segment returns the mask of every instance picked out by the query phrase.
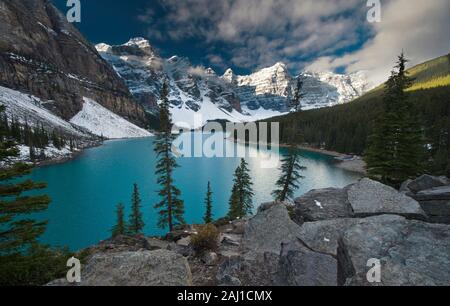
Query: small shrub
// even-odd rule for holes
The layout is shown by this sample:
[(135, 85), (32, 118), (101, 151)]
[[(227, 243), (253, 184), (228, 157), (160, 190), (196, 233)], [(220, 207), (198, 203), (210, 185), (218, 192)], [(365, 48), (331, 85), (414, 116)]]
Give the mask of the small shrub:
[(191, 236), (191, 243), (195, 251), (200, 254), (206, 251), (215, 250), (218, 244), (219, 234), (217, 227), (212, 224), (205, 224), (207, 225), (202, 225), (198, 227), (198, 233)]

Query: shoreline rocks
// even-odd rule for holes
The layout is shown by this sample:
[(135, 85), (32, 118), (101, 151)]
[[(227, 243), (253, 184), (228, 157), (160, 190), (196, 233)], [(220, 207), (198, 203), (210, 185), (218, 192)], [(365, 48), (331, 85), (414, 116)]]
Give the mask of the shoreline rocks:
[[(341, 189), (314, 190), (295, 200), (294, 214), (290, 216), (287, 203), (266, 203), (260, 206), (256, 215), (248, 219), (236, 220), (219, 226), (220, 236), (217, 249), (197, 255), (188, 241), (191, 235), (196, 235), (195, 226), (187, 227), (167, 235), (165, 240), (140, 236), (131, 237), (121, 236), (103, 242), (88, 250), (91, 255), (82, 271), (84, 279), (82, 285), (151, 285), (262, 286), (365, 286), (377, 285), (394, 286), (450, 285), (450, 225), (423, 222), (426, 216), (418, 202), (403, 193), (368, 179), (363, 179), (356, 183)], [(418, 192), (415, 196), (432, 196), (436, 202), (436, 195), (447, 197), (447, 186), (435, 186)], [(380, 261), (381, 283), (368, 282), (367, 274), (371, 268), (370, 260)], [(68, 285), (59, 279), (49, 285)], [(419, 184), (423, 188), (429, 187), (429, 183)], [(435, 181), (421, 178), (433, 185)]]
[(403, 183), (400, 189), (400, 191), (413, 198), (417, 201), (428, 216), (428, 222), (435, 223), (450, 224), (450, 180), (445, 177), (435, 177), (427, 175), (424, 175), (414, 180), (409, 180)]

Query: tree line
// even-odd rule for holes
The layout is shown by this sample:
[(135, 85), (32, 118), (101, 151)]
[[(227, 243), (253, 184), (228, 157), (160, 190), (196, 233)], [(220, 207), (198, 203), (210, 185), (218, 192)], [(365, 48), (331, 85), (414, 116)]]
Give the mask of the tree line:
[[(158, 194), (161, 200), (153, 206), (159, 213), (158, 227), (172, 231), (179, 226), (185, 224), (184, 215), (184, 203), (181, 197), (181, 192), (176, 186), (174, 179), (174, 172), (179, 166), (172, 152), (172, 143), (176, 136), (172, 132), (172, 121), (168, 96), (168, 85), (164, 84), (161, 91), (159, 117), (160, 126), (154, 142), (154, 150), (158, 157), (156, 168), (157, 181), (159, 188)], [(245, 159), (241, 159), (239, 165), (235, 170), (233, 178), (233, 184), (229, 201), (229, 210), (227, 216), (221, 221), (241, 219), (253, 213), (253, 184), (249, 166)], [(298, 187), (298, 181), (304, 177), (299, 173), (306, 169), (300, 164), (301, 158), (297, 150), (291, 149), (286, 157), (282, 159), (280, 179), (276, 182), (277, 189), (272, 194), (275, 200), (281, 202), (292, 199), (295, 191)], [(141, 234), (144, 226), (141, 210), (141, 202), (137, 185), (135, 184), (131, 202), (132, 206), (132, 212), (128, 224), (125, 220), (124, 207), (120, 202), (116, 208), (116, 223), (112, 229), (112, 235)], [(203, 220), (205, 224), (214, 223), (212, 194), (212, 183), (208, 182), (204, 201), (205, 209)], [(295, 99), (300, 99), (301, 95), (297, 94)]]
[(28, 123), (28, 120), (22, 123), (15, 116), (9, 117), (3, 111), (0, 117), (0, 126), (5, 136), (13, 140), (18, 144), (21, 144), (29, 147), (29, 152), (30, 160), (34, 161), (37, 160), (43, 160), (46, 158), (45, 153), (45, 149), (51, 145), (53, 145), (56, 149), (60, 150), (65, 147), (68, 146), (71, 151), (74, 151), (78, 147), (78, 143), (73, 137), (68, 137), (63, 133), (55, 129), (48, 131), (42, 123), (38, 122), (33, 126)]
[[(315, 147), (347, 154), (365, 155), (370, 153), (370, 145), (374, 140), (374, 136), (380, 128), (380, 121), (386, 116), (391, 117), (388, 121), (396, 121), (405, 123), (409, 120), (415, 123), (409, 127), (421, 132), (420, 142), (425, 148), (420, 163), (416, 164), (414, 173), (427, 173), (435, 175), (450, 175), (450, 86), (446, 86), (412, 91), (409, 86), (414, 80), (409, 79), (409, 85), (404, 78), (410, 78), (407, 70), (399, 67), (398, 62), (390, 79), (386, 84), (371, 91), (359, 98), (349, 103), (332, 107), (305, 111), (294, 111), (287, 115), (268, 119), (267, 122), (280, 122), (280, 142)], [(410, 172), (401, 177), (409, 177), (415, 175)], [(415, 163), (415, 159), (410, 159), (411, 163)], [(406, 65), (406, 57), (402, 57)], [(395, 83), (401, 79), (403, 83)], [(401, 127), (401, 131), (408, 130)], [(399, 177), (393, 180), (398, 181)]]

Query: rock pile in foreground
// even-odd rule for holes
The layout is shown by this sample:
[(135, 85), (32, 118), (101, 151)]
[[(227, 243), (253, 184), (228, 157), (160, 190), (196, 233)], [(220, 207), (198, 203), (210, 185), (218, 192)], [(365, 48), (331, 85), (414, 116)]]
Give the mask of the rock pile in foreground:
[(409, 180), (403, 183), (400, 191), (413, 198), (420, 203), (421, 207), (427, 214), (430, 222), (450, 224), (450, 180), (445, 177), (435, 177), (427, 175), (423, 175), (415, 180)]
[[(269, 203), (261, 205), (255, 216), (247, 220), (237, 220), (219, 228), (221, 233), (216, 250), (197, 256), (190, 245), (190, 236), (196, 233), (191, 227), (169, 234), (166, 240), (142, 237), (119, 237), (102, 243), (90, 249), (91, 256), (82, 270), (82, 285), (209, 285), (252, 286), (277, 285), (300, 286), (353, 286), (382, 285), (394, 286), (413, 285), (450, 285), (450, 225), (435, 223), (446, 216), (427, 215), (427, 206), (421, 201), (422, 191), (440, 198), (445, 197), (447, 185), (439, 186), (438, 181), (423, 178), (405, 183), (401, 192), (365, 178), (343, 189), (314, 190), (297, 199), (292, 210), (288, 210), (287, 203)], [(380, 282), (369, 282), (367, 275), (371, 270), (373, 259), (380, 263)], [(63, 285), (65, 281), (57, 281), (52, 285)], [(413, 195), (419, 202), (408, 196)]]

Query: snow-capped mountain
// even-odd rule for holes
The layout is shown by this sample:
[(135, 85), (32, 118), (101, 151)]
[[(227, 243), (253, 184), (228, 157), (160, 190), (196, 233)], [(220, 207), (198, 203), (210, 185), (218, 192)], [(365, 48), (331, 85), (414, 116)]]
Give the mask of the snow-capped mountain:
[[(287, 66), (282, 63), (277, 63), (271, 67), (265, 68), (249, 75), (237, 75), (229, 68), (222, 76), (218, 76), (213, 69), (193, 66), (187, 58), (175, 56), (167, 59), (161, 57), (145, 38), (134, 38), (122, 45), (112, 46), (105, 44), (96, 45), (97, 50), (105, 60), (109, 62), (117, 73), (125, 82), (128, 86), (130, 91), (145, 108), (148, 112), (156, 114), (160, 90), (164, 82), (168, 82), (170, 93), (170, 98), (174, 121), (181, 121), (180, 125), (198, 128), (209, 120), (224, 119), (231, 121), (253, 121), (275, 116), (289, 112), (289, 102), (293, 95), (296, 77), (291, 76)], [(298, 76), (304, 78), (304, 91), (306, 95), (302, 103), (304, 109), (309, 109), (329, 106), (348, 102), (364, 93), (368, 88), (368, 83), (362, 73), (347, 75), (336, 74), (331, 72), (317, 73), (304, 72)], [(195, 115), (201, 115), (201, 120), (194, 123)]]
[(312, 109), (332, 106), (338, 104), (344, 104), (360, 96), (369, 90), (370, 86), (364, 73), (360, 72), (347, 75), (328, 72), (322, 72), (318, 73), (310, 72), (304, 72), (298, 76), (304, 80), (305, 95), (302, 100), (302, 109)]

